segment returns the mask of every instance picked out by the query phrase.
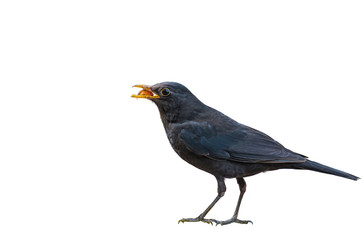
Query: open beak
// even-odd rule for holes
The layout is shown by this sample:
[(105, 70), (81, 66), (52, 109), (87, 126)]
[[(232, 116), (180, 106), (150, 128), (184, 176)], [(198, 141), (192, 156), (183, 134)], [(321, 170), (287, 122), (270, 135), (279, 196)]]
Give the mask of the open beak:
[(149, 88), (151, 87), (147, 85), (138, 84), (140, 85), (134, 85), (133, 87), (143, 88), (142, 89), (137, 95), (133, 93), (131, 97), (138, 98), (145, 98), (150, 99), (161, 98)]

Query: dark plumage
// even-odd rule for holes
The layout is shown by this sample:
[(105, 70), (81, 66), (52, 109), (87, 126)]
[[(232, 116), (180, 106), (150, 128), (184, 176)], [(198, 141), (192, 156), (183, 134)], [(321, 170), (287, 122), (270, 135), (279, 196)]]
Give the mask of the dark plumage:
[[(218, 111), (202, 103), (183, 85), (173, 82), (163, 82), (152, 86), (140, 85), (135, 85), (144, 89), (133, 97), (150, 99), (157, 105), (168, 138), (173, 148), (179, 156), (192, 165), (215, 176), (218, 184), (218, 195), (208, 208), (196, 218), (181, 219), (180, 222), (191, 222), (200, 221), (225, 225), (233, 222), (242, 223), (252, 222), (237, 219), (239, 207), (246, 188), (246, 184), (243, 178), (262, 172), (279, 169), (305, 169), (334, 175), (354, 180), (360, 179), (348, 173), (311, 161), (305, 156), (287, 149), (266, 134), (237, 122)], [(224, 178), (236, 178), (240, 188), (240, 195), (236, 209), (232, 218), (225, 221), (220, 221), (213, 219), (205, 219), (204, 217), (224, 194), (226, 190)]]

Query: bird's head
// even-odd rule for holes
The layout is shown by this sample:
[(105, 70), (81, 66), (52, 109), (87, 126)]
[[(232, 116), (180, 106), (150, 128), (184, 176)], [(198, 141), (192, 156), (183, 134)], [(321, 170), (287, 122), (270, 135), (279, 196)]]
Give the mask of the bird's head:
[(163, 82), (151, 86), (147, 85), (134, 85), (133, 87), (143, 88), (138, 94), (134, 94), (130, 97), (148, 99), (156, 104), (160, 112), (162, 120), (166, 120), (168, 122), (176, 122), (181, 121), (185, 119), (189, 119), (191, 115), (196, 113), (200, 105), (203, 105), (186, 87), (181, 84), (174, 82)]

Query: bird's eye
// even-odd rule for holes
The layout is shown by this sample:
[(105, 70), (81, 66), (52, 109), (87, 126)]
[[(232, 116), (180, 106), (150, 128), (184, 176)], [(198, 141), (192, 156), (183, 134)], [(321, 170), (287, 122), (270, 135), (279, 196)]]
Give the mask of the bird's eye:
[(169, 96), (171, 92), (170, 91), (168, 88), (163, 88), (161, 91), (161, 95), (164, 96)]

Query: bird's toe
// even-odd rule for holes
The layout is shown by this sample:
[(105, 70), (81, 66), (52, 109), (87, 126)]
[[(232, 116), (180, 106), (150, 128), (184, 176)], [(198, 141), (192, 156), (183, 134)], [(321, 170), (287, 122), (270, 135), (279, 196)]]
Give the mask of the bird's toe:
[(251, 223), (253, 226), (253, 222), (250, 220), (242, 220), (236, 219), (232, 222), (243, 224), (246, 224)]
[(213, 220), (209, 219), (202, 218), (196, 217), (198, 218), (183, 218), (178, 221), (178, 223), (183, 222), (181, 223), (190, 222), (202, 222), (207, 223), (213, 225)]
[(219, 225), (224, 226), (222, 225), (227, 225), (233, 223), (246, 224), (250, 223), (253, 224), (253, 222), (249, 220), (242, 220), (234, 218), (229, 219), (224, 221), (220, 221), (215, 219), (209, 219), (217, 225), (215, 226)]

